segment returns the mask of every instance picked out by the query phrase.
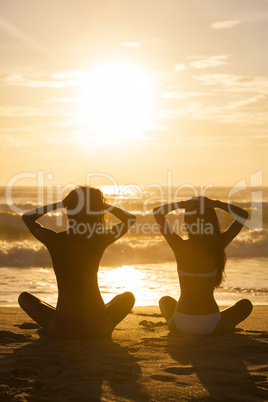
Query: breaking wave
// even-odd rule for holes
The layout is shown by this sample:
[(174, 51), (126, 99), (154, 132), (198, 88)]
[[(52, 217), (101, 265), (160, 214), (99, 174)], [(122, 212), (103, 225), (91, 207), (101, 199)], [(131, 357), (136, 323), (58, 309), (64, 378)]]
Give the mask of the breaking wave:
[[(141, 213), (141, 202), (136, 202), (135, 200), (127, 199), (128, 207), (137, 217), (137, 222), (124, 237), (112, 245), (105, 252), (101, 264), (107, 266), (115, 266), (127, 264), (147, 264), (162, 263), (174, 261), (174, 257), (173, 253), (160, 233), (158, 229), (152, 213)], [(21, 214), (12, 212), (8, 206), (0, 202), (0, 267), (51, 267), (51, 258), (46, 248), (33, 237), (21, 219)], [(226, 249), (227, 256), (234, 258), (268, 258), (268, 214), (267, 203), (263, 203), (263, 229), (258, 231), (245, 228)], [(60, 230), (60, 225), (57, 226), (57, 216), (52, 216), (48, 217), (44, 216), (42, 223), (46, 227), (46, 221), (48, 226), (55, 230)], [(179, 231), (183, 220), (183, 213), (178, 214), (169, 214), (168, 219), (172, 227), (177, 222), (177, 227)], [(17, 207), (24, 211), (32, 209), (34, 206), (30, 199), (17, 204)], [(230, 216), (219, 215), (219, 217), (222, 228), (227, 227), (230, 223)], [(249, 202), (240, 202), (241, 206), (249, 208)], [(62, 231), (64, 227), (64, 222), (62, 222)], [(150, 205), (150, 212), (153, 205)]]
[[(138, 238), (130, 237), (121, 239), (106, 249), (100, 265), (111, 266), (115, 266), (127, 264), (137, 264), (162, 263), (174, 261), (174, 255), (164, 239), (160, 236), (146, 236)], [(8, 242), (2, 240), (0, 243), (0, 266), (5, 267), (51, 267), (51, 258), (46, 248), (41, 244), (31, 240), (17, 241)], [(239, 258), (268, 258), (268, 237), (267, 233), (261, 233), (251, 232), (237, 238), (227, 247), (226, 252), (228, 257)]]

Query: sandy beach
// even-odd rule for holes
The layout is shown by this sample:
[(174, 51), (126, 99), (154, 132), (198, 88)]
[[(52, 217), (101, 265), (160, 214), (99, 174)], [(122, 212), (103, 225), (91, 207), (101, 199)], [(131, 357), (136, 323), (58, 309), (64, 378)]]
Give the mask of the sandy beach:
[(193, 336), (169, 333), (167, 326), (157, 307), (136, 307), (115, 330), (111, 338), (94, 341), (63, 341), (51, 338), (41, 333), (38, 326), (19, 308), (0, 308), (1, 317), (0, 338), (1, 351), (0, 372), (0, 401), (9, 401), (161, 401), (268, 401), (267, 361), (268, 355), (268, 306), (255, 306), (252, 315), (243, 323), (239, 325), (237, 332), (213, 337)]

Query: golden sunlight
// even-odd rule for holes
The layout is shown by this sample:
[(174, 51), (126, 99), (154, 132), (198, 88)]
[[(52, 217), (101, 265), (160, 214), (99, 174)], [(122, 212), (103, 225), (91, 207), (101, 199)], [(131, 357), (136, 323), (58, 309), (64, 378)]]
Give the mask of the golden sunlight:
[(78, 108), (76, 114), (79, 125), (86, 129), (89, 135), (93, 135), (100, 144), (107, 143), (111, 144), (116, 140), (143, 138), (144, 132), (150, 128), (151, 113), (153, 105), (151, 87), (152, 81), (150, 75), (136, 65), (119, 63), (113, 63), (100, 66), (86, 73), (83, 78), (83, 86), (78, 95)]
[(100, 283), (105, 284), (109, 284), (109, 293), (105, 294), (105, 285), (102, 291), (104, 300), (106, 303), (119, 293), (126, 291), (130, 291), (135, 294), (136, 301), (135, 305), (139, 305), (140, 300), (144, 302), (148, 298), (147, 296), (148, 290), (144, 281), (145, 275), (141, 270), (137, 269), (133, 266), (121, 266), (119, 267), (110, 269), (110, 270), (100, 271), (99, 273)]

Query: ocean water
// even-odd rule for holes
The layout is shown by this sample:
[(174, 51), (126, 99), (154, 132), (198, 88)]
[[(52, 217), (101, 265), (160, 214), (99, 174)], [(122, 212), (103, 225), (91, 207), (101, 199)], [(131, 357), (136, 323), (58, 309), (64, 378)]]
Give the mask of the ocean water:
[[(162, 202), (171, 202), (175, 200), (193, 197), (199, 189), (186, 189), (162, 187), (151, 185), (143, 188), (127, 187), (122, 186), (115, 189), (109, 186), (101, 187), (108, 201), (137, 215), (137, 222), (126, 235), (107, 249), (102, 259), (99, 274), (99, 284), (105, 303), (117, 294), (127, 290), (132, 291), (136, 298), (136, 305), (156, 305), (162, 296), (169, 295), (178, 298), (180, 293), (175, 261), (172, 252), (157, 228), (151, 210)], [(56, 305), (57, 295), (57, 286), (49, 255), (45, 247), (30, 234), (21, 219), (22, 213), (39, 205), (52, 202), (60, 199), (60, 189), (50, 188), (22, 187), (0, 188), (0, 306), (17, 306), (18, 295), (23, 291), (29, 291), (52, 305)], [(219, 305), (228, 305), (242, 298), (248, 298), (255, 304), (268, 304), (268, 202), (268, 188), (263, 188), (253, 192), (246, 190), (237, 191), (231, 197), (231, 202), (248, 210), (250, 215), (247, 224), (226, 250), (227, 258), (224, 281), (214, 294)], [(42, 224), (57, 230), (66, 229), (66, 217), (62, 211), (42, 218)], [(229, 188), (210, 188), (205, 195), (211, 198), (227, 201), (231, 193)], [(169, 222), (183, 235), (183, 213), (180, 211), (169, 215)], [(218, 216), (221, 226), (226, 229), (231, 221), (229, 214), (219, 211)], [(107, 216), (109, 224), (113, 224), (113, 217)]]

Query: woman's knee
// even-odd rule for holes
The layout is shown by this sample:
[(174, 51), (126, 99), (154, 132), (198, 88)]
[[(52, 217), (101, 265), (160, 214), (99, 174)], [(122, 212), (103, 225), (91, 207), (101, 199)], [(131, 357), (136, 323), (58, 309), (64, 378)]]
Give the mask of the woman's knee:
[(174, 306), (172, 305), (176, 304), (176, 300), (169, 296), (163, 296), (159, 301), (159, 305), (161, 309), (161, 306)]
[(243, 310), (244, 313), (248, 315), (252, 312), (253, 306), (250, 300), (246, 299), (243, 299), (237, 302), (237, 307), (238, 305), (240, 309)]
[(159, 305), (165, 303), (169, 298), (170, 300), (170, 296), (164, 296), (160, 299), (159, 300)]
[(31, 294), (27, 292), (22, 292), (19, 296), (18, 298), (18, 302), (21, 307), (26, 303), (24, 302), (27, 302), (31, 296)]
[(126, 291), (128, 292), (124, 292), (122, 295), (124, 299), (124, 303), (126, 303), (127, 307), (131, 310), (135, 303), (135, 297), (132, 292)]
[(162, 315), (164, 316), (167, 321), (168, 322), (172, 316), (176, 307), (177, 302), (176, 301), (176, 300), (169, 296), (163, 296), (159, 301), (159, 307)]

